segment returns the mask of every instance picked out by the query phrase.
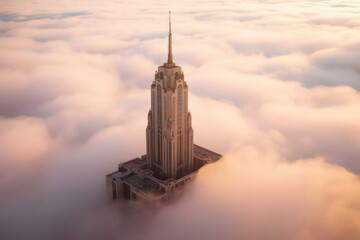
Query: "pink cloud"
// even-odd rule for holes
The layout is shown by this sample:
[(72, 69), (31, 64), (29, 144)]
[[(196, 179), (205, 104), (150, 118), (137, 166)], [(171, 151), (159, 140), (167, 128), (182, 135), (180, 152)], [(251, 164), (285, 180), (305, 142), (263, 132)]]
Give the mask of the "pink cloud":
[[(205, 238), (248, 239), (359, 239), (358, 174), (360, 170), (358, 160), (360, 145), (359, 93), (357, 55), (359, 42), (356, 15), (357, 3), (351, 3), (352, 8), (336, 7), (322, 1), (294, 2), (277, 1), (231, 2), (193, 2), (191, 8), (186, 4), (140, 2), (128, 3), (78, 1), (59, 4), (44, 1), (19, 3), (7, 1), (1, 3), (0, 20), (14, 13), (13, 19), (0, 22), (0, 116), (0, 187), (1, 197), (0, 236), (9, 239), (31, 237), (38, 239), (90, 239), (127, 237), (133, 239)], [(116, 169), (117, 163), (145, 153), (145, 127), (150, 98), (149, 89), (156, 67), (165, 61), (166, 53), (167, 10), (173, 10), (174, 57), (176, 63), (182, 66), (190, 89), (189, 107), (192, 112), (196, 143), (225, 154), (224, 160), (202, 169), (196, 181), (171, 205), (162, 206), (151, 212), (137, 205), (133, 216), (126, 215), (127, 204), (117, 207), (109, 203), (105, 195), (104, 175)]]

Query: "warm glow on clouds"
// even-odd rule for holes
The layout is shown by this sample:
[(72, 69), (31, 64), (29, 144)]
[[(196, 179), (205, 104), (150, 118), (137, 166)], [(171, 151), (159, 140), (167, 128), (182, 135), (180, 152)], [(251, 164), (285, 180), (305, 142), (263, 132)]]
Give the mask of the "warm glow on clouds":
[(14, 200), (11, 198), (20, 196), (25, 193), (28, 193), (35, 183), (37, 183), (42, 176), (48, 164), (46, 159), (49, 158), (50, 152), (53, 148), (54, 144), (43, 123), (37, 119), (31, 118), (20, 118), (8, 119), (0, 118), (0, 175), (1, 179), (0, 184), (0, 191), (1, 193), (0, 204), (9, 200)]
[[(360, 186), (359, 178), (343, 169), (326, 163), (321, 159), (313, 159), (299, 160), (293, 163), (281, 161), (275, 154), (261, 153), (250, 147), (245, 147), (234, 153), (226, 155), (223, 160), (218, 163), (207, 166), (201, 170), (195, 183), (189, 190), (188, 194), (181, 199), (176, 208), (171, 206), (166, 208), (157, 218), (156, 227), (152, 232), (155, 236), (165, 226), (166, 232), (158, 234), (160, 239), (170, 239), (173, 232), (185, 233), (186, 238), (190, 238), (194, 232), (192, 224), (182, 222), (189, 221), (201, 229), (194, 230), (200, 239), (335, 239), (356, 239), (360, 237), (360, 195), (357, 190)], [(179, 219), (169, 223), (167, 219), (174, 219), (174, 215)], [(179, 236), (174, 239), (181, 239), (185, 236)]]
[[(19, 0), (0, 2), (0, 239), (11, 239), (258, 239), (360, 239), (360, 197), (358, 193), (360, 168), (360, 72), (359, 3), (355, 1), (217, 1), (150, 1), (118, 2), (110, 0), (92, 1), (42, 1), (32, 2)], [(224, 154), (224, 159), (201, 170), (195, 182), (173, 203), (151, 210), (143, 206), (132, 206), (133, 212), (128, 212), (128, 204), (116, 204), (108, 201), (105, 191), (105, 175), (116, 169), (117, 164), (145, 153), (145, 130), (150, 102), (150, 86), (157, 66), (166, 61), (167, 10), (173, 11), (173, 43), (174, 61), (182, 67), (189, 87), (189, 108), (192, 113), (195, 143)]]

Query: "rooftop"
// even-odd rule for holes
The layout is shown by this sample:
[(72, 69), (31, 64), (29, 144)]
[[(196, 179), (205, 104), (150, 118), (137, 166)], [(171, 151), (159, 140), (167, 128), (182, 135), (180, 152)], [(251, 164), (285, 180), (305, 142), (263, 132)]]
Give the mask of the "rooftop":
[(145, 178), (141, 178), (134, 174), (135, 175), (130, 175), (125, 178), (124, 181), (124, 182), (129, 184), (131, 186), (143, 192), (150, 192), (156, 194), (162, 194), (165, 192), (160, 191), (160, 187), (159, 184), (152, 180), (146, 177)]
[(221, 155), (209, 150), (198, 145), (194, 144), (194, 157), (201, 158), (199, 159), (206, 160), (208, 162), (214, 162), (218, 160), (222, 157)]
[(121, 181), (123, 179), (128, 176), (132, 174), (132, 171), (121, 172), (119, 171), (112, 175), (112, 179), (117, 182)]

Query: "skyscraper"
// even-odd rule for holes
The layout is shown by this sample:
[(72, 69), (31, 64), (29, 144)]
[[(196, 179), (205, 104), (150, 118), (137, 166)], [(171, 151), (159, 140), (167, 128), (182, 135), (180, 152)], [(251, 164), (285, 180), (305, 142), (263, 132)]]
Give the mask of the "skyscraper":
[(188, 86), (184, 79), (184, 74), (180, 66), (178, 66), (173, 62), (171, 20), (169, 11), (168, 57), (166, 62), (160, 66), (155, 73), (155, 78), (151, 85), (151, 103), (148, 115), (148, 124), (146, 130), (146, 155), (118, 164), (118, 170), (106, 176), (107, 187), (114, 199), (128, 199), (132, 200), (141, 199), (148, 201), (161, 200), (165, 200), (175, 192), (181, 190), (186, 183), (195, 178), (197, 172), (203, 165), (214, 162), (220, 159), (221, 155), (199, 146), (193, 143), (193, 132), (191, 115), (188, 110)]
[(169, 14), (168, 56), (167, 62), (160, 66), (155, 74), (155, 79), (151, 86), (151, 108), (148, 115), (148, 125), (146, 131), (147, 139), (147, 164), (157, 177), (163, 179), (172, 178), (176, 179), (189, 173), (194, 170), (193, 154), (193, 131), (191, 123), (191, 115), (188, 111), (188, 86), (184, 79), (184, 74), (180, 66), (178, 66), (173, 62), (172, 45), (171, 18)]

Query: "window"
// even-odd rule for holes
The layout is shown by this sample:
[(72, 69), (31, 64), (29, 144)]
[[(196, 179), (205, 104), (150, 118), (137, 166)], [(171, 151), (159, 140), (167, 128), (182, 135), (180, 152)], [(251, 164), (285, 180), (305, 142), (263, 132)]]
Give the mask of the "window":
[(151, 108), (154, 112), (154, 100), (155, 102), (154, 95), (154, 90), (151, 90)]
[(178, 86), (178, 127), (181, 128), (182, 126), (182, 106), (183, 108), (182, 103), (182, 86), (180, 83)]
[(164, 95), (164, 119), (166, 122), (166, 115), (167, 109), (166, 98)]
[(172, 116), (173, 114), (172, 119), (175, 120), (175, 97), (173, 97), (172, 104)]
[(137, 200), (137, 195), (136, 194), (132, 192), (131, 195), (131, 199), (133, 200)]
[(158, 128), (161, 129), (162, 127), (162, 91), (161, 86), (159, 83), (157, 86), (157, 114), (158, 124)]

